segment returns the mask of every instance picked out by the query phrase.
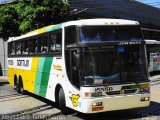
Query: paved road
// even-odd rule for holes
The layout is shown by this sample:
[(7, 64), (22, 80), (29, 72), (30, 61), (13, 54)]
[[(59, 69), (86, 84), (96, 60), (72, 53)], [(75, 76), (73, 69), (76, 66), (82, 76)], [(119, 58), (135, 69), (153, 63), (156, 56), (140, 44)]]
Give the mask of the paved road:
[(74, 113), (66, 116), (62, 115), (56, 104), (52, 102), (32, 94), (28, 93), (27, 95), (23, 95), (17, 94), (17, 92), (6, 83), (0, 83), (0, 113), (2, 118), (7, 120), (9, 116), (11, 120), (12, 119), (20, 118), (23, 119), (43, 119), (44, 116), (46, 120), (47, 119), (51, 119), (50, 120), (54, 119), (79, 120), (95, 120), (103, 120), (110, 119), (115, 120), (119, 119), (124, 120), (132, 119), (137, 120), (160, 120), (160, 84), (152, 84), (151, 91), (152, 95), (151, 100), (151, 106), (147, 108), (143, 109), (130, 110), (101, 113), (89, 115), (87, 115), (79, 113)]

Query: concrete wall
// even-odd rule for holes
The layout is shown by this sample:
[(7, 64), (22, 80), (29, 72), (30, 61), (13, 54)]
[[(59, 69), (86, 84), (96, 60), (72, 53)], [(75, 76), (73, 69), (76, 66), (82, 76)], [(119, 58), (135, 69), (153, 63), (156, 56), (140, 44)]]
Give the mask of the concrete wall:
[(7, 42), (4, 42), (2, 38), (0, 38), (0, 61), (3, 72), (3, 75), (7, 75), (7, 70), (6, 72), (7, 68), (7, 53), (8, 55), (7, 48)]

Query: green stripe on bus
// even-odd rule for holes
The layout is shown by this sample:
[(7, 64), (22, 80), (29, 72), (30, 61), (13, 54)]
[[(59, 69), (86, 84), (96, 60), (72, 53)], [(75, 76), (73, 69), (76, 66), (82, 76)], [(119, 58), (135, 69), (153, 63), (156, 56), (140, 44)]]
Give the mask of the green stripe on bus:
[(43, 97), (47, 96), (46, 95), (47, 88), (49, 79), (50, 72), (53, 59), (53, 57), (48, 57), (46, 58), (45, 59), (43, 69), (43, 73), (42, 74), (40, 88), (39, 95)]
[(44, 58), (39, 58), (38, 63), (38, 65), (36, 73), (36, 78), (34, 88), (34, 93), (38, 95), (39, 95), (40, 86), (41, 84), (41, 80), (43, 71), (44, 61), (45, 63), (45, 58), (43, 57)]
[(45, 32), (49, 32), (55, 30), (61, 29), (61, 27), (63, 23), (61, 24), (60, 24), (50, 27), (45, 30)]

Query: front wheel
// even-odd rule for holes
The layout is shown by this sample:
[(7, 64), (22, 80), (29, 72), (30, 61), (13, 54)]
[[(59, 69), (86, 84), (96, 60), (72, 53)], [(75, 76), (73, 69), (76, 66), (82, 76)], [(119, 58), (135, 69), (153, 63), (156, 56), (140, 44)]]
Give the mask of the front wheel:
[(62, 88), (60, 88), (59, 93), (59, 106), (62, 113), (63, 114), (65, 115), (70, 113), (70, 112), (69, 108), (66, 107), (66, 103), (65, 96), (64, 92)]

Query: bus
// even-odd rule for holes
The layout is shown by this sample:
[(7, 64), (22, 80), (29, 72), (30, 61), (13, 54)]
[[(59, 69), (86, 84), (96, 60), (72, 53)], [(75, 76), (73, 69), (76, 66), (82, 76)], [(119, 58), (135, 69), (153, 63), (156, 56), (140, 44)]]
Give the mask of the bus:
[(155, 40), (151, 40), (147, 39), (145, 40), (146, 44), (147, 52), (149, 70), (148, 68), (149, 72), (153, 72), (158, 71), (160, 70), (160, 41)]
[(57, 25), (52, 25), (33, 31), (21, 36), (8, 39), (8, 76), (10, 85), (15, 87), (18, 92), (23, 94), (27, 91), (40, 96), (57, 103), (63, 114), (65, 114), (72, 109), (79, 112), (88, 114), (101, 112), (146, 107), (150, 105), (150, 86), (147, 67), (146, 49), (139, 23), (137, 21), (133, 21), (120, 19), (102, 19), (99, 18), (95, 19), (85, 19), (74, 21), (65, 22)]

